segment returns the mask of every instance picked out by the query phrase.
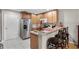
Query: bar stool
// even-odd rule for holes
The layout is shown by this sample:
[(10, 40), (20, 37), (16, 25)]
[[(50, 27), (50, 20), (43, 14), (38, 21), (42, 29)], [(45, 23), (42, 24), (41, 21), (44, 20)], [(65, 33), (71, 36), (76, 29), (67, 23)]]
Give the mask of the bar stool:
[(47, 49), (63, 49), (70, 46), (68, 46), (69, 39), (68, 28), (64, 28), (58, 31), (58, 34), (55, 35), (55, 37), (52, 37), (48, 39), (47, 44)]

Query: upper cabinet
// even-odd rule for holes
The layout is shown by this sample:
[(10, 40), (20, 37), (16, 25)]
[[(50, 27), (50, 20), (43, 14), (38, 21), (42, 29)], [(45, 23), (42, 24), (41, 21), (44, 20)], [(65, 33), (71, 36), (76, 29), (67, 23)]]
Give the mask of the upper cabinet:
[(31, 16), (32, 23), (35, 24), (40, 24), (40, 20), (43, 16), (43, 14), (37, 14), (39, 15), (33, 14)]
[(40, 24), (40, 19), (44, 19), (47, 18), (48, 23), (51, 23), (49, 24), (53, 23), (57, 23), (58, 21), (58, 10), (54, 10), (50, 11), (38, 14), (31, 14), (23, 11), (22, 13), (21, 11), (21, 15), (22, 17), (20, 18), (24, 19), (28, 19), (31, 18), (32, 23), (35, 24)]
[(53, 23), (57, 23), (58, 21), (58, 11), (53, 11)]
[(21, 14), (21, 18), (24, 19), (30, 19), (31, 17), (31, 13), (28, 13), (24, 11), (22, 11)]
[(47, 18), (48, 23), (51, 23), (49, 24), (53, 23), (57, 23), (58, 21), (58, 11), (56, 10), (51, 10), (53, 11), (49, 11), (44, 13), (36, 14), (38, 15), (32, 14), (31, 18), (32, 20), (33, 25), (34, 24), (39, 24), (40, 23), (40, 19)]
[(47, 18), (48, 19), (48, 23), (57, 23), (58, 20), (57, 11), (50, 11), (46, 13), (44, 13), (44, 18)]
[(32, 13), (31, 18), (33, 24), (37, 24), (37, 20), (38, 22), (37, 17), (34, 13), (33, 15)]

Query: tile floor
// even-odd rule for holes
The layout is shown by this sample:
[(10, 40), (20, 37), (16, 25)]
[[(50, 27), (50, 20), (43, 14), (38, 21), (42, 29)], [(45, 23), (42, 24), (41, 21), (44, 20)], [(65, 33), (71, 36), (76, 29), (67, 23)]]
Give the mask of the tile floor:
[(23, 40), (19, 38), (20, 39), (16, 38), (15, 39), (11, 39), (7, 40), (4, 42), (3, 41), (4, 49), (30, 49), (30, 39), (24, 40)]
[[(3, 42), (4, 48), (5, 49), (30, 49), (30, 39), (24, 40), (23, 40), (20, 38), (16, 38), (14, 39), (5, 40), (7, 41)], [(77, 48), (73, 43), (69, 43), (69, 48), (67, 49), (76, 49)]]
[(69, 49), (77, 49), (77, 46), (73, 44), (75, 43), (70, 43), (68, 44), (69, 46), (68, 50)]

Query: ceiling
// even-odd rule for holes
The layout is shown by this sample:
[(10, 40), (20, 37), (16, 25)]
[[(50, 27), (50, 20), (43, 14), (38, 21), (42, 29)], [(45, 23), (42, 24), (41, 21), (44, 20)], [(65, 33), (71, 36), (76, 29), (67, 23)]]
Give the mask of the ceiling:
[(35, 14), (37, 14), (45, 12), (52, 10), (54, 9), (16, 9), (16, 11), (20, 11), (18, 12), (24, 11)]

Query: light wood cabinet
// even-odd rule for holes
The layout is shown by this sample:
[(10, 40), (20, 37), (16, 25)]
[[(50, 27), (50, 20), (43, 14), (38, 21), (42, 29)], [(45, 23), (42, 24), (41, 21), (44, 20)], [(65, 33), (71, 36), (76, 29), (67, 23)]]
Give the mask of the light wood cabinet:
[(29, 13), (24, 11), (22, 12), (21, 13), (21, 18), (24, 19), (30, 19), (31, 17), (31, 13)]
[(58, 10), (52, 10), (54, 11), (50, 11), (43, 13), (37, 14), (39, 15), (32, 14), (31, 19), (33, 24), (40, 24), (40, 19), (47, 18), (48, 19), (48, 23), (57, 23), (58, 21)]
[(32, 34), (31, 32), (30, 36), (31, 34), (31, 40), (30, 41), (31, 43), (30, 44), (32, 49), (38, 49), (38, 35)]
[(48, 19), (48, 23), (56, 23), (58, 21), (57, 18), (58, 20), (57, 15), (57, 11), (51, 11), (49, 12), (48, 12), (44, 14), (44, 18), (47, 18)]
[(33, 24), (37, 24), (38, 19), (37, 21), (37, 15), (33, 14), (32, 13), (31, 18)]

